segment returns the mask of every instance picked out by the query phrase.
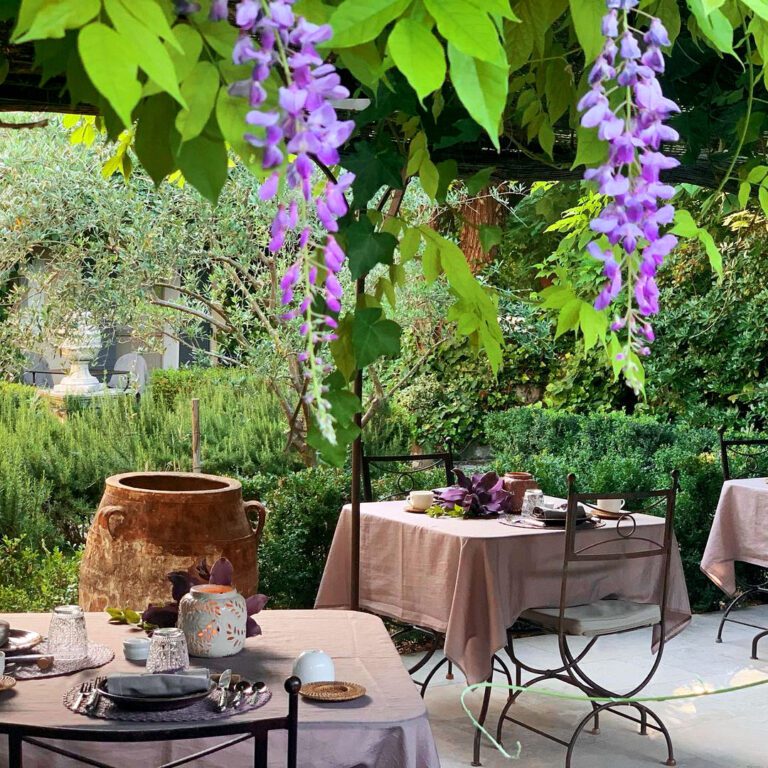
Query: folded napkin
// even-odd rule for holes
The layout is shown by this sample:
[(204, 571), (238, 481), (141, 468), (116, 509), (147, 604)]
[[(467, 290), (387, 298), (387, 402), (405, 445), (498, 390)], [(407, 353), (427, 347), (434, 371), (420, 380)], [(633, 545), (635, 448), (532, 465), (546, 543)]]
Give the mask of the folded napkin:
[[(567, 514), (567, 509), (560, 507), (535, 507), (530, 515), (538, 520), (551, 521), (560, 521), (565, 522)], [(576, 521), (582, 520), (587, 517), (586, 512), (583, 506), (579, 505), (577, 508)]]
[(126, 674), (114, 674), (107, 677), (107, 690), (112, 694), (129, 696), (160, 697), (177, 696), (206, 691), (210, 686), (208, 669), (192, 669), (176, 674), (165, 673), (136, 675)]

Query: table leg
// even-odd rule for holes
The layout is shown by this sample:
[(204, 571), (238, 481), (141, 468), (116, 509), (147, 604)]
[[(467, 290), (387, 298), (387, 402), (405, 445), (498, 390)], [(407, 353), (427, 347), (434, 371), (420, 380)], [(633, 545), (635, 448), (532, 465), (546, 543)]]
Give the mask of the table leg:
[[(484, 691), (483, 701), (478, 719), (478, 723), (482, 726), (485, 722), (488, 712), (492, 689), (489, 685)], [(479, 728), (476, 728), (473, 747), (473, 760), (471, 765), (475, 767), (482, 765), (480, 761), (480, 746), (482, 734)], [(487, 681), (490, 684), (493, 680), (493, 669)]]
[(9, 753), (9, 768), (22, 768), (22, 739), (19, 734), (11, 733), (8, 735)]

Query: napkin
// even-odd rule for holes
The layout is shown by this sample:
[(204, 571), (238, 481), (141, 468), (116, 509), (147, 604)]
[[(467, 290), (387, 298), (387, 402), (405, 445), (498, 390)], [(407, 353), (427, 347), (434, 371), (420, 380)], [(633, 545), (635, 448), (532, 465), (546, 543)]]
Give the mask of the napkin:
[[(560, 521), (565, 522), (567, 514), (567, 509), (559, 507), (535, 507), (531, 514), (534, 518), (547, 521)], [(577, 508), (576, 520), (581, 520), (585, 519), (587, 515), (583, 506), (579, 505)]]
[(165, 673), (136, 675), (126, 674), (115, 674), (107, 676), (107, 690), (111, 693), (118, 695), (148, 697), (159, 697), (178, 696), (200, 692), (207, 691), (209, 687), (209, 670), (201, 668), (192, 669), (176, 674)]

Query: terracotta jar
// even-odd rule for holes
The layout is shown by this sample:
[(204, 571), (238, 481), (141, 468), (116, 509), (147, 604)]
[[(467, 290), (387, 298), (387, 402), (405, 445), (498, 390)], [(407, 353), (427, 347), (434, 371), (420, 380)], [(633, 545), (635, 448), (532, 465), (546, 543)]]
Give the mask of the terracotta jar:
[(512, 497), (512, 512), (517, 513), (521, 513), (525, 491), (531, 489), (536, 489), (539, 487), (532, 474), (525, 472), (509, 472), (504, 474), (504, 489), (510, 493)]
[(232, 587), (208, 584), (194, 587), (180, 600), (178, 626), (184, 633), (190, 655), (199, 657), (218, 658), (236, 654), (245, 646), (247, 611), (245, 599)]
[(150, 602), (162, 604), (171, 600), (171, 586), (166, 573), (176, 570), (186, 570), (201, 558), (206, 558), (210, 566), (220, 557), (227, 557), (233, 564), (235, 588), (243, 594), (255, 594), (258, 583), (258, 546), (267, 512), (259, 501), (242, 502), (242, 484), (230, 478), (195, 473), (145, 472), (116, 475), (107, 479), (105, 491), (89, 532), (80, 569), (79, 603), (84, 610), (101, 611), (110, 606), (143, 610)]

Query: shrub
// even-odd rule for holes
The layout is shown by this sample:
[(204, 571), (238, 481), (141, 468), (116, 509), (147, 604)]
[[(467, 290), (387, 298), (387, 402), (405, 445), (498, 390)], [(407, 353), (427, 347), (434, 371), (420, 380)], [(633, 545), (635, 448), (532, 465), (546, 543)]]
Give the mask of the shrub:
[(486, 418), (486, 436), (496, 453), (498, 470), (526, 469), (535, 475), (545, 493), (564, 497), (566, 490), (566, 477), (569, 472), (575, 473), (579, 489), (599, 492), (631, 492), (668, 486), (671, 471), (676, 468), (681, 472), (675, 526), (692, 606), (697, 611), (715, 609), (723, 594), (698, 570), (722, 484), (722, 473), (716, 448), (717, 436), (714, 430), (665, 424), (648, 417), (631, 417), (620, 413), (579, 415), (534, 408), (516, 408)]
[(46, 547), (30, 546), (25, 537), (11, 539), (4, 535), (0, 541), (0, 572), (2, 576), (0, 583), (0, 613), (23, 612), (47, 612), (57, 605), (77, 603), (77, 583), (80, 552), (66, 553), (57, 548), (50, 550)]

